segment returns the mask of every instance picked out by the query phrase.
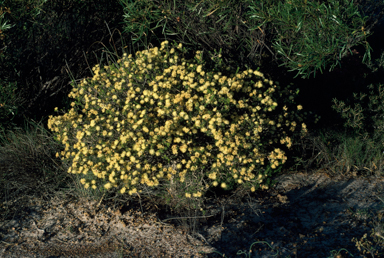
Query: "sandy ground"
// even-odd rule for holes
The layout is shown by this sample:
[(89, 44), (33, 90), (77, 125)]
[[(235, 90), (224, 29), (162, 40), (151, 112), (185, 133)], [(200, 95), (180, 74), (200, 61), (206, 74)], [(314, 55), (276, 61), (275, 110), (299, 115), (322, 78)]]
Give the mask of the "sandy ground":
[(176, 215), (161, 213), (150, 207), (145, 207), (143, 212), (129, 203), (124, 207), (114, 208), (85, 200), (74, 201), (54, 199), (47, 203), (31, 200), (31, 205), (19, 214), (15, 214), (14, 219), (0, 222), (0, 257), (219, 257), (217, 251), (229, 257), (242, 257), (235, 254), (239, 251), (247, 251), (253, 243), (251, 257), (289, 257), (331, 257), (331, 251), (345, 248), (356, 257), (364, 257), (351, 240), (355, 238), (359, 239), (366, 233), (370, 235), (372, 228), (379, 229), (371, 221), (378, 216), (354, 215), (357, 210), (368, 209), (373, 215), (381, 212), (380, 198), (383, 199), (384, 179), (375, 177), (359, 179), (353, 178), (331, 178), (325, 173), (310, 174), (296, 173), (280, 176), (276, 179), (278, 183), (274, 188), (266, 191), (249, 194), (239, 193), (208, 200), (206, 204), (206, 214), (196, 219), (195, 232), (187, 231), (185, 225), (191, 218), (174, 219)]

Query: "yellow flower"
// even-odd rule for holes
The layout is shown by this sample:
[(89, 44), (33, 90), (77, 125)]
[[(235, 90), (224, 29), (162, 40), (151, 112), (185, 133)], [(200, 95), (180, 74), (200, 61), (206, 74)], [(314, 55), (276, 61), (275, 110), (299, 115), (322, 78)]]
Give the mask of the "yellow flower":
[(200, 73), (202, 70), (202, 65), (200, 65), (198, 66), (196, 71), (198, 72), (196, 73)]
[(300, 105), (298, 105), (297, 108), (298, 110), (302, 110), (300, 109), (304, 108)]

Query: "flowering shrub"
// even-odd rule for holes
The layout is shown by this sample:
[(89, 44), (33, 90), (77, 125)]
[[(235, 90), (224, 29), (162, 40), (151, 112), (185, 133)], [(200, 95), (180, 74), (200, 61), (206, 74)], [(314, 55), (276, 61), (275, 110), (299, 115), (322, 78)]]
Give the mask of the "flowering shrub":
[(225, 189), (234, 184), (243, 184), (254, 192), (259, 187), (268, 189), (269, 177), (287, 158), (282, 148), (290, 148), (292, 144), (291, 136), (295, 133), (306, 133), (306, 127), (299, 114), (302, 107), (294, 104), (292, 91), (289, 87), (281, 88), (263, 76), (259, 71), (248, 70), (226, 77), (220, 72), (216, 73), (204, 71), (202, 53), (198, 50), (194, 60), (188, 62), (176, 53), (187, 53), (181, 44), (169, 47), (169, 41), (163, 41), (160, 49), (156, 47), (151, 49), (136, 53), (136, 60), (130, 55), (125, 54), (116, 64), (102, 68), (97, 65), (93, 68), (94, 74), (93, 78), (83, 80), (68, 96), (76, 100), (71, 103), (72, 109), (66, 114), (49, 118), (48, 127), (57, 133), (56, 139), (65, 145), (65, 150), (56, 154), (64, 160), (73, 161), (68, 173), (82, 174), (81, 182), (87, 188), (95, 189), (101, 186), (107, 189), (117, 187), (121, 193), (127, 192), (131, 195), (140, 192), (141, 186), (159, 187), (163, 181), (177, 181), (185, 184), (185, 197), (201, 197), (210, 186), (220, 186)]

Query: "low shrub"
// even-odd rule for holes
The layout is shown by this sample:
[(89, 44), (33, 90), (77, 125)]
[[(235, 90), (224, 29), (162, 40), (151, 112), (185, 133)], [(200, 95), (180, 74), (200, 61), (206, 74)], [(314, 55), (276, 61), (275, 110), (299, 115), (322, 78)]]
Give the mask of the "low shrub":
[(187, 61), (179, 55), (187, 52), (180, 44), (169, 47), (169, 41), (163, 41), (160, 46), (136, 53), (136, 59), (126, 54), (113, 65), (101, 67), (97, 65), (93, 68), (94, 74), (93, 78), (83, 80), (79, 85), (75, 85), (69, 96), (74, 99), (71, 110), (65, 114), (49, 118), (48, 128), (56, 133), (56, 140), (65, 145), (65, 150), (57, 154), (61, 159), (72, 163), (68, 172), (82, 175), (81, 183), (87, 188), (103, 187), (107, 189), (118, 188), (121, 193), (139, 194), (145, 186), (162, 189), (165, 194), (169, 189), (160, 188), (167, 182), (177, 182), (182, 185), (186, 199), (202, 197), (209, 188), (218, 186), (227, 189), (235, 185), (241, 185), (254, 192), (257, 188), (267, 189), (272, 183), (271, 176), (287, 159), (284, 149), (290, 148), (294, 138), (307, 131), (301, 114), (303, 106), (294, 104), (295, 92), (288, 86), (284, 88), (265, 78), (261, 72), (249, 69), (242, 72), (228, 71), (221, 61), (219, 53), (213, 60), (216, 64), (214, 71), (224, 70), (216, 73), (204, 71), (203, 53), (197, 51), (195, 59)]

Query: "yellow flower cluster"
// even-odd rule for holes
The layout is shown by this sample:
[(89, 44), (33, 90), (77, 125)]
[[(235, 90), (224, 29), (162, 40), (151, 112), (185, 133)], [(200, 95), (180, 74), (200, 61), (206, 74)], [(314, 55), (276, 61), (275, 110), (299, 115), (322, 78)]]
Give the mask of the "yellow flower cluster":
[[(272, 99), (272, 94), (279, 89), (258, 71), (249, 69), (230, 78), (223, 76), (220, 72), (216, 74), (204, 72), (202, 64), (187, 64), (185, 59), (175, 55), (182, 45), (169, 49), (169, 41), (161, 42), (161, 48), (154, 48), (136, 53), (136, 61), (129, 55), (124, 54), (115, 66), (105, 66), (103, 70), (98, 64), (93, 68), (94, 76), (90, 79), (84, 79), (78, 87), (73, 89), (69, 96), (75, 100), (70, 111), (62, 116), (50, 117), (48, 127), (58, 134), (57, 138), (65, 145), (65, 150), (60, 153), (62, 159), (72, 159), (72, 165), (68, 172), (85, 175), (81, 182), (87, 188), (102, 185), (107, 189), (114, 187), (121, 187), (119, 192), (133, 194), (138, 193), (138, 185), (158, 186), (161, 179), (170, 179), (177, 175), (182, 183), (187, 175), (198, 174), (199, 167), (210, 165), (209, 169), (202, 172), (201, 178), (208, 177), (214, 186), (218, 185), (217, 179), (222, 177), (222, 171), (229, 171), (237, 183), (250, 182), (261, 184), (263, 177), (255, 177), (255, 172), (268, 159), (273, 169), (287, 160), (283, 151), (277, 147), (268, 155), (258, 148), (264, 132), (274, 137), (270, 144), (276, 143), (285, 144), (288, 148), (293, 144), (283, 126), (292, 131), (296, 129), (296, 121), (289, 121), (288, 108), (284, 106), (282, 113), (273, 120), (267, 115), (280, 105)], [(202, 197), (203, 186), (191, 193), (186, 193), (187, 197)], [(182, 161), (174, 168), (166, 166), (177, 157)], [(246, 94), (249, 98), (237, 99), (238, 93)], [(201, 61), (202, 55), (198, 51), (196, 58)], [(222, 189), (227, 187), (226, 183), (221, 183)], [(237, 114), (234, 110), (242, 111)], [(85, 116), (77, 113), (82, 112)]]

